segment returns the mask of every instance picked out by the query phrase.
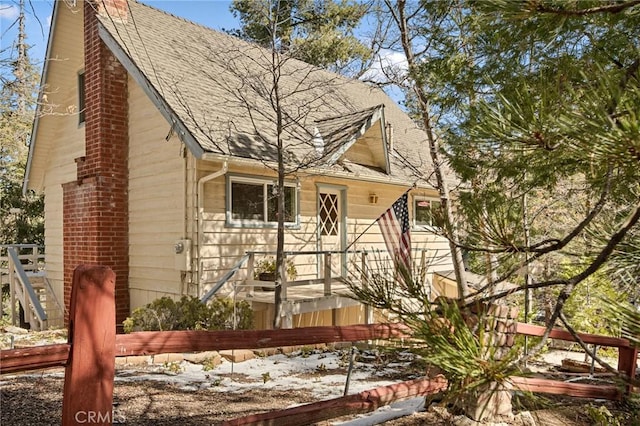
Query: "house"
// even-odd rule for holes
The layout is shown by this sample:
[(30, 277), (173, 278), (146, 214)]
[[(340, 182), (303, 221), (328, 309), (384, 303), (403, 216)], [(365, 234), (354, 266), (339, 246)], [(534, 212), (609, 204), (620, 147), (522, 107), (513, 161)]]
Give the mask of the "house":
[[(39, 113), (32, 134), (24, 189), (45, 193), (46, 272), (54, 290), (68, 306), (73, 269), (82, 262), (109, 265), (115, 272), (117, 321), (119, 325), (132, 310), (162, 296), (203, 295), (248, 252), (274, 251), (276, 230), (273, 194), (277, 172), (277, 139), (285, 146), (286, 250), (294, 254), (300, 276), (322, 278), (324, 251), (385, 249), (379, 227), (370, 225), (401, 195), (411, 188), (409, 199), (413, 248), (427, 253), (431, 271), (452, 269), (447, 242), (430, 228), (430, 210), (439, 199), (430, 179), (432, 168), (424, 133), (382, 90), (288, 59), (274, 66), (270, 51), (134, 1), (116, 0), (55, 2), (42, 82)], [(332, 318), (339, 323), (361, 322), (358, 306)], [(348, 269), (349, 256), (343, 253), (332, 257), (334, 272)], [(297, 317), (296, 324), (319, 324), (326, 317), (316, 314)], [(281, 132), (276, 131), (276, 100), (282, 113)], [(279, 78), (277, 97), (272, 89), (274, 74)]]

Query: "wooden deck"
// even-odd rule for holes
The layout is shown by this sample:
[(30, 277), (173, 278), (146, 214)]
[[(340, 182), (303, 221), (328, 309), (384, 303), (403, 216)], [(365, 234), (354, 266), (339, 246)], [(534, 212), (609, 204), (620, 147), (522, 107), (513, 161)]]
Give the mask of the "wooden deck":
[[(282, 293), (282, 301), (280, 309), (283, 328), (291, 328), (294, 315), (327, 310), (332, 310), (361, 305), (360, 302), (349, 297), (350, 291), (344, 280), (338, 277), (330, 280), (319, 279), (313, 280), (290, 281), (285, 284)], [(275, 288), (274, 282), (247, 280), (242, 286), (238, 286), (235, 296), (235, 300), (244, 300), (251, 303), (255, 308), (274, 309), (275, 305), (275, 291), (266, 288)], [(365, 316), (370, 319), (370, 313)]]

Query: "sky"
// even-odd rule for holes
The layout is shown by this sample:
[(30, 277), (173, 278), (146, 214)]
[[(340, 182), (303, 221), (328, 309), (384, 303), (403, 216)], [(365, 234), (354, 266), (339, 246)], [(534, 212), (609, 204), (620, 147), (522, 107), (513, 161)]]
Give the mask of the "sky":
[[(229, 29), (239, 27), (238, 20), (234, 18), (229, 9), (231, 1), (217, 0), (143, 0), (144, 3), (173, 14), (190, 20), (214, 29)], [(28, 54), (40, 67), (45, 54), (50, 26), (54, 0), (25, 0), (26, 12), (26, 23), (27, 43), (32, 46)], [(13, 25), (18, 16), (18, 0), (0, 0), (0, 50), (4, 51), (15, 43), (17, 32), (17, 24)], [(74, 0), (65, 0), (71, 2)]]

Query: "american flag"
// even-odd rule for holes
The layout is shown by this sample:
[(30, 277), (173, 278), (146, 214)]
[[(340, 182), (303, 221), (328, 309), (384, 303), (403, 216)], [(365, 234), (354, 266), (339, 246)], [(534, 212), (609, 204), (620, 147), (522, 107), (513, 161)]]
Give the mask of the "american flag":
[(409, 271), (411, 270), (411, 246), (410, 231), (408, 209), (408, 193), (405, 193), (384, 213), (377, 220), (379, 224), (388, 250), (395, 259), (403, 262)]

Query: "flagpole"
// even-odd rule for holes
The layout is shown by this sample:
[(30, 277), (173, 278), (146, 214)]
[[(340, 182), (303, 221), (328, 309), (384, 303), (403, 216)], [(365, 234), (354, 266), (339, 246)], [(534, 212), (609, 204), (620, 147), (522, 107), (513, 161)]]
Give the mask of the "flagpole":
[[(352, 241), (344, 250), (345, 254), (349, 249), (349, 248), (355, 244), (369, 229), (375, 225), (382, 216), (386, 213), (388, 209), (384, 211), (383, 211), (372, 223), (368, 225), (366, 229), (359, 234), (357, 238)], [(402, 194), (398, 198), (398, 199), (402, 197), (417, 186), (415, 181), (414, 184), (410, 187)]]

